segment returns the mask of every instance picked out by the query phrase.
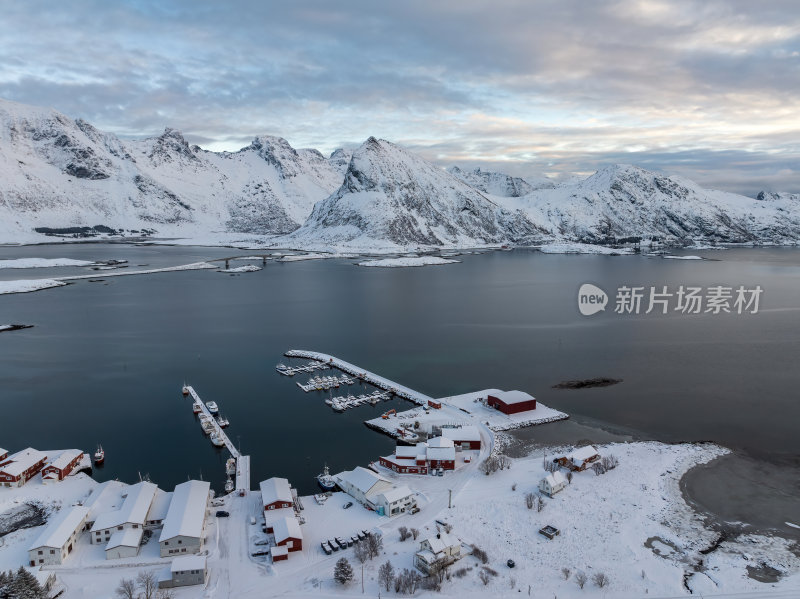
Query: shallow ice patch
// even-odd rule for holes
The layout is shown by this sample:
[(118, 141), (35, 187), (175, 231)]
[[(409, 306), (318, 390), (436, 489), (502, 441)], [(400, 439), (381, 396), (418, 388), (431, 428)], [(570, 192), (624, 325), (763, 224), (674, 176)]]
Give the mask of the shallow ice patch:
[(387, 258), (388, 259), (371, 260), (358, 263), (358, 266), (371, 267), (414, 267), (432, 265), (441, 265), (458, 263), (461, 261), (431, 256), (424, 256), (421, 257)]

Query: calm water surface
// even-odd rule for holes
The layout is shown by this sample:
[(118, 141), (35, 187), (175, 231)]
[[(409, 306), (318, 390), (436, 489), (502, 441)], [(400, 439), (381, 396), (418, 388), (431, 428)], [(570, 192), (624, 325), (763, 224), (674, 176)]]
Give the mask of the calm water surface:
[[(221, 491), (226, 453), (212, 448), (179, 391), (184, 380), (192, 384), (204, 400), (215, 400), (232, 423), (228, 435), (253, 457), (253, 482), (272, 475), (287, 476), (303, 494), (314, 490), (313, 478), (325, 462), (335, 471), (364, 463), (393, 448), (393, 441), (366, 428), (361, 422), (389, 408), (385, 403), (335, 414), (324, 403), (325, 393), (303, 393), (295, 383), (308, 377), (283, 378), (273, 370), (285, 349), (302, 347), (331, 353), (435, 397), (492, 387), (526, 390), (546, 404), (571, 414), (572, 422), (526, 430), (527, 437), (549, 442), (601, 428), (633, 437), (677, 441), (711, 440), (735, 449), (742, 460), (739, 469), (728, 460), (715, 473), (727, 486), (724, 496), (699, 484), (693, 498), (702, 507), (722, 513), (721, 504), (754, 502), (767, 517), (757, 524), (793, 532), (783, 521), (800, 522), (800, 508), (795, 496), (784, 494), (799, 482), (800, 251), (796, 249), (740, 249), (723, 251), (692, 252), (715, 260), (689, 261), (642, 257), (560, 256), (522, 250), (461, 256), (463, 263), (442, 267), (367, 270), (346, 259), (268, 264), (263, 271), (234, 276), (207, 270), (112, 278), (33, 293), (0, 296), (0, 322), (34, 323), (34, 329), (0, 334), (0, 404), (4, 425), (0, 447), (93, 448), (100, 441), (107, 451), (106, 466), (94, 475), (132, 481), (145, 474), (164, 487), (201, 475)], [(611, 309), (591, 317), (580, 316), (576, 303), (577, 288), (590, 281), (613, 293), (622, 285), (762, 286), (761, 313), (754, 315), (616, 315)], [(153, 268), (250, 253), (246, 251), (214, 248), (82, 244), (78, 245), (0, 248), (0, 259), (23, 257), (116, 258)], [(779, 465), (787, 480), (773, 492), (754, 496), (747, 471)], [(573, 391), (551, 389), (558, 381), (600, 376), (625, 380), (614, 387)], [(0, 280), (87, 273), (82, 268), (0, 270)]]

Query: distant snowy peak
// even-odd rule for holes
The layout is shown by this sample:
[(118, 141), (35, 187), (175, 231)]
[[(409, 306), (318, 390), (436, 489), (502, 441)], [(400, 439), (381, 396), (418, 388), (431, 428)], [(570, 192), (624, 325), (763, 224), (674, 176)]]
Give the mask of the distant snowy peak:
[(437, 246), (497, 243), (534, 238), (540, 231), (521, 214), (505, 211), (472, 187), (416, 155), (387, 141), (371, 137), (353, 152), (341, 186), (332, 196), (317, 204), (307, 222), (290, 238), (306, 243), (371, 247), (431, 245)]
[(328, 160), (331, 165), (339, 172), (344, 175), (348, 167), (354, 151), (342, 148), (338, 148), (331, 154)]
[(760, 191), (756, 198), (759, 201), (773, 202), (777, 201), (800, 202), (800, 194), (796, 193), (778, 192), (774, 192)]
[(554, 182), (544, 177), (539, 177), (530, 182), (526, 179), (515, 177), (502, 173), (487, 171), (477, 168), (471, 171), (462, 170), (456, 165), (446, 170), (460, 180), (484, 193), (505, 197), (519, 197), (530, 194), (537, 189), (551, 188), (555, 186)]

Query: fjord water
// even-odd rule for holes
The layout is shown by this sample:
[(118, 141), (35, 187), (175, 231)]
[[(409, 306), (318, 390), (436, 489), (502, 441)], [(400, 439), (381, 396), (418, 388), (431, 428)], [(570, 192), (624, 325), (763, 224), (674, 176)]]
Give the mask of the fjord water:
[[(221, 491), (226, 452), (212, 448), (179, 391), (185, 380), (206, 400), (215, 400), (232, 423), (228, 435), (252, 456), (253, 483), (272, 475), (286, 476), (304, 494), (314, 490), (313, 478), (326, 462), (333, 472), (368, 462), (391, 450), (393, 441), (366, 428), (362, 422), (389, 408), (385, 403), (336, 414), (323, 402), (328, 393), (304, 393), (295, 385), (309, 376), (280, 377), (273, 368), (288, 348), (314, 349), (332, 354), (435, 397), (487, 388), (522, 389), (571, 416), (571, 422), (530, 429), (524, 435), (559, 443), (553, 436), (577, 423), (642, 438), (672, 442), (710, 440), (738, 451), (748, 472), (782, 472), (782, 480), (772, 480), (767, 493), (752, 494), (759, 475), (742, 476), (729, 459), (715, 475), (727, 486), (691, 484), (688, 493), (698, 505), (724, 515), (761, 512), (760, 526), (792, 532), (782, 522), (800, 520), (797, 500), (800, 406), (798, 402), (800, 339), (800, 250), (773, 248), (691, 252), (710, 260), (673, 260), (639, 256), (547, 255), (529, 250), (463, 255), (460, 264), (438, 267), (387, 269), (357, 267), (343, 259), (267, 264), (263, 271), (233, 276), (209, 270), (111, 278), (32, 293), (0, 296), (0, 323), (33, 323), (36, 328), (0, 334), (0, 408), (4, 425), (0, 446), (13, 450), (30, 445), (41, 449), (75, 447), (91, 451), (99, 441), (107, 451), (106, 466), (94, 476), (132, 482), (145, 473), (164, 488), (200, 475)], [(759, 314), (613, 314), (613, 294), (621, 286), (762, 286)], [(133, 246), (116, 243), (0, 248), (0, 259), (31, 257), (128, 260), (131, 270), (142, 264), (152, 268), (251, 253), (223, 248)], [(589, 281), (612, 295), (607, 311), (586, 317), (577, 310), (577, 289)], [(551, 389), (558, 381), (600, 376), (624, 379), (619, 386), (572, 391)], [(0, 280), (87, 273), (83, 268), (0, 270)], [(752, 507), (725, 511), (741, 495)]]

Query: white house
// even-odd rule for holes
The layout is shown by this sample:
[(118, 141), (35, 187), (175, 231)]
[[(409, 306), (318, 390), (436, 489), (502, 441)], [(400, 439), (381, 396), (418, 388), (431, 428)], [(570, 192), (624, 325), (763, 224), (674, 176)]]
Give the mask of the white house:
[(424, 573), (429, 574), (433, 571), (437, 570), (444, 566), (451, 564), (461, 558), (461, 543), (444, 533), (440, 533), (435, 536), (424, 539), (420, 544), (419, 551), (415, 554), (414, 565)]
[(345, 471), (335, 475), (335, 478), (340, 488), (360, 503), (366, 506), (372, 507), (370, 502), (368, 496), (373, 495), (390, 490), (393, 486), (391, 482), (372, 471), (358, 466), (350, 471)]
[(543, 493), (551, 497), (565, 488), (567, 481), (560, 471), (556, 471), (543, 478), (539, 483), (539, 490)]
[(174, 558), (171, 565), (160, 575), (158, 584), (159, 588), (170, 588), (184, 586), (201, 585), (205, 585), (208, 579), (207, 558), (204, 556), (188, 555)]
[(60, 565), (73, 550), (79, 534), (84, 527), (89, 508), (82, 506), (75, 506), (64, 508), (51, 518), (47, 526), (29, 548), (29, 566), (52, 565)]
[(95, 520), (90, 532), (90, 543), (95, 544), (106, 544), (111, 540), (111, 536), (117, 532), (127, 529), (143, 529), (147, 514), (150, 508), (157, 489), (155, 484), (144, 481), (127, 487), (123, 492), (124, 501), (119, 509), (106, 512), (99, 514)]
[(117, 559), (135, 557), (138, 555), (141, 542), (144, 530), (143, 528), (123, 528), (123, 530), (116, 531), (111, 537), (105, 548), (105, 553), (106, 559)]
[(172, 493), (157, 489), (155, 496), (146, 517), (145, 524), (145, 528), (152, 530), (162, 525), (166, 517), (172, 498)]
[(98, 517), (103, 513), (119, 509), (123, 503), (123, 494), (128, 487), (126, 484), (116, 480), (110, 480), (101, 483), (94, 487), (89, 496), (82, 504), (90, 510), (86, 522), (87, 527), (91, 528)]
[(387, 490), (381, 491), (375, 494), (368, 495), (367, 499), (377, 512), (383, 515), (394, 516), (403, 513), (415, 505), (414, 494), (407, 486), (404, 485)]
[(180, 554), (192, 554), (199, 553), (202, 549), (206, 518), (210, 494), (210, 482), (191, 480), (176, 486), (168, 510), (159, 539), (161, 557), (165, 557)]

